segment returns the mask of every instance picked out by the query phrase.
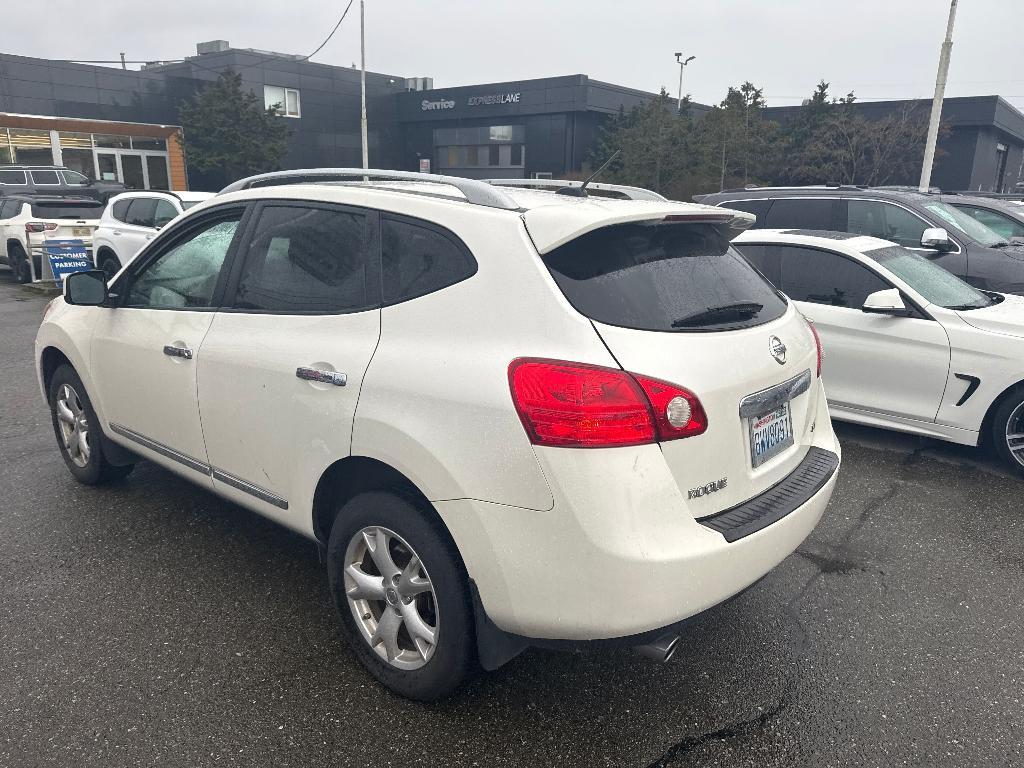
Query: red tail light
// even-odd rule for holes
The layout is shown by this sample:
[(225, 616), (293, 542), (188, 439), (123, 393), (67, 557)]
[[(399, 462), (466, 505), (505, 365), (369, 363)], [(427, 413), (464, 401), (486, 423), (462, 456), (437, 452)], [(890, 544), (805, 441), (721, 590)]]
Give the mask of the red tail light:
[(805, 320), (813, 336), (816, 345), (817, 357), (817, 375), (820, 379), (822, 369), (823, 355), (823, 350), (819, 335), (813, 323), (805, 318)]
[(606, 367), (554, 360), (521, 358), (510, 363), (508, 374), (513, 401), (531, 442), (537, 445), (565, 447), (606, 447), (637, 445), (691, 436), (707, 430), (707, 420), (700, 402), (693, 393), (671, 384)]
[(58, 225), (56, 223), (48, 222), (27, 222), (25, 225), (25, 229), (26, 233), (36, 233), (56, 230)]

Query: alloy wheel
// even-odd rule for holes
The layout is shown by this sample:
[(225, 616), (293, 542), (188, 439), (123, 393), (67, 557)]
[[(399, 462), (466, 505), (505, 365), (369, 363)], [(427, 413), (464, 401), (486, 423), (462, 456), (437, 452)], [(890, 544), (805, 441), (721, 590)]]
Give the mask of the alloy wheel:
[(1020, 465), (1024, 466), (1024, 403), (1020, 403), (1013, 411), (1007, 421), (1006, 426), (1006, 433), (1005, 437), (1007, 446), (1012, 456)]
[(71, 461), (77, 466), (83, 468), (88, 465), (90, 456), (90, 448), (88, 440), (88, 420), (81, 400), (75, 389), (68, 384), (64, 384), (59, 389), (55, 406), (58, 423), (63, 444)]
[(391, 666), (405, 670), (419, 669), (428, 662), (436, 651), (439, 626), (439, 616), (434, 588), (426, 569), (412, 547), (392, 530), (377, 526), (362, 528), (351, 539), (346, 550), (343, 573), (346, 596), (356, 624), (364, 639), (378, 656)]

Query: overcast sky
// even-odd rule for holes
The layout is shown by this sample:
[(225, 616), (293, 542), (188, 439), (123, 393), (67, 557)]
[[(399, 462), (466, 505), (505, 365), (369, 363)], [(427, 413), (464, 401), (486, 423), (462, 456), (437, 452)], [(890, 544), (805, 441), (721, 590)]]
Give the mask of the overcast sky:
[[(762, 87), (770, 105), (799, 103), (823, 77), (837, 96), (853, 90), (860, 99), (931, 97), (949, 0), (466, 0), (367, 0), (367, 68), (399, 76), (433, 76), (437, 87), (582, 73), (600, 80), (652, 91), (664, 86), (675, 96), (678, 74), (673, 52), (698, 57), (687, 68), (683, 87), (700, 103), (718, 103), (728, 86), (748, 79)], [(235, 47), (250, 47), (305, 55), (318, 47), (337, 20), (348, 0), (175, 0), (161, 5), (130, 0), (36, 0), (4, 4), (3, 52), (46, 58), (113, 59), (123, 50), (129, 59), (175, 59), (194, 54), (196, 41), (225, 38)], [(947, 96), (1000, 94), (1024, 111), (1024, 0), (960, 0)], [(346, 66), (358, 61), (358, 4), (356, 0), (338, 32), (313, 61)], [(58, 35), (45, 19), (60, 19)]]

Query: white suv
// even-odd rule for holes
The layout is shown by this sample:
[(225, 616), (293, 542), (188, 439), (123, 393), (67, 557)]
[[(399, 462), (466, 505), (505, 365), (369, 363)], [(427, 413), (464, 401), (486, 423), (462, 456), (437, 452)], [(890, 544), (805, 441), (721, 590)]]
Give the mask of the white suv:
[(95, 264), (111, 277), (133, 258), (144, 245), (161, 229), (185, 210), (212, 197), (212, 193), (198, 192), (167, 192), (139, 191), (120, 194), (110, 199), (94, 235)]
[(0, 262), (9, 266), (19, 282), (26, 283), (42, 278), (48, 245), (72, 241), (78, 243), (88, 252), (92, 247), (92, 237), (104, 205), (96, 199), (85, 197), (58, 197), (15, 194), (0, 197)]
[[(728, 238), (751, 222), (750, 215), (686, 203), (597, 199), (542, 191), (500, 189), (482, 182), (399, 172), (342, 170), (317, 172), (321, 182), (284, 185), (308, 172), (273, 174), (234, 185), (165, 228), (108, 287), (99, 271), (72, 275), (44, 318), (36, 343), (39, 378), (63, 458), (75, 477), (88, 484), (125, 476), (141, 456), (309, 537), (324, 547), (332, 593), (355, 654), (385, 685), (406, 696), (428, 700), (452, 690), (475, 663), (493, 670), (526, 647), (606, 640), (669, 657), (686, 619), (745, 590), (793, 551), (815, 527), (832, 493), (840, 458), (819, 376), (820, 352), (812, 329), (796, 309), (732, 248)], [(322, 184), (323, 178), (365, 177), (369, 183)]]

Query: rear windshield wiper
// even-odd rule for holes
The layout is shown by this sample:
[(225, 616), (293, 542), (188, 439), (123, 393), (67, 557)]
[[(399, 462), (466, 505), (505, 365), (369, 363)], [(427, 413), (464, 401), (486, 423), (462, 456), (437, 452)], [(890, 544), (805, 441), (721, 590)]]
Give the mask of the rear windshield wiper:
[(757, 315), (763, 308), (762, 304), (754, 302), (740, 302), (736, 303), (707, 308), (701, 311), (680, 318), (672, 322), (671, 326), (675, 328), (701, 326), (699, 325), (721, 323), (737, 320), (749, 319)]

